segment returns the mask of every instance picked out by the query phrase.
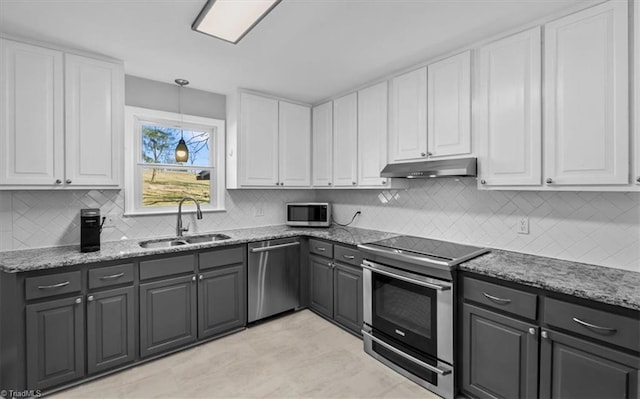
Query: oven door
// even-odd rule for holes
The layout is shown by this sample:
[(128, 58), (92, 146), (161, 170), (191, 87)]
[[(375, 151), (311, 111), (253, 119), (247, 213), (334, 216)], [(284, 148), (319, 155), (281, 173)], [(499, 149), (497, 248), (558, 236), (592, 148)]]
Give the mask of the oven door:
[(397, 342), (399, 347), (406, 347), (432, 358), (437, 359), (453, 364), (453, 287), (452, 283), (419, 275), (365, 260), (363, 264), (364, 276), (364, 322), (372, 328), (376, 335), (392, 343)]

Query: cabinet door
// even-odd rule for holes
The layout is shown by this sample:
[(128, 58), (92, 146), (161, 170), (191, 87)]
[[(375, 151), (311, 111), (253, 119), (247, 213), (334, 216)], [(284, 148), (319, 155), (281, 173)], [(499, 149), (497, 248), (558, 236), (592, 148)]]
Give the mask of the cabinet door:
[(244, 186), (275, 186), (278, 182), (278, 101), (276, 100), (246, 93), (240, 93), (240, 124), (239, 128), (240, 144), (240, 184)]
[(73, 297), (26, 306), (27, 386), (31, 389), (44, 389), (77, 379), (84, 375), (84, 308), (81, 297)]
[(280, 185), (289, 186), (310, 186), (311, 182), (311, 164), (310, 160), (311, 156), (311, 119), (310, 108), (281, 101), (279, 103), (279, 177)]
[(357, 93), (353, 93), (337, 99), (333, 101), (333, 186), (355, 186), (357, 183), (357, 116), (358, 109), (357, 98)]
[(388, 179), (380, 177), (380, 173), (387, 163), (387, 130), (388, 86), (387, 82), (383, 82), (358, 92), (358, 184), (362, 186), (387, 186)]
[(313, 165), (312, 170), (312, 186), (331, 186), (333, 177), (333, 102), (328, 102), (313, 108), (313, 144), (312, 149), (313, 153), (312, 158)]
[(627, 2), (611, 1), (568, 16), (547, 24), (545, 28), (545, 181), (560, 185), (599, 185), (628, 183), (629, 129), (628, 106), (629, 87), (628, 76), (628, 57)]
[(140, 285), (140, 352), (142, 358), (193, 342), (196, 338), (197, 321), (195, 312), (196, 308), (196, 277), (191, 275)]
[(199, 274), (198, 303), (198, 335), (200, 339), (216, 335), (246, 325), (247, 310), (246, 303), (246, 282), (244, 265), (230, 266)]
[(122, 148), (121, 141), (123, 130), (123, 86), (124, 74), (122, 65), (69, 54), (65, 54), (65, 185), (119, 186)]
[(463, 315), (462, 332), (463, 336), (462, 389), (478, 398), (537, 398), (538, 390), (538, 343), (537, 326), (505, 316), (465, 303), (463, 307)]
[(362, 269), (337, 263), (336, 262), (334, 272), (334, 320), (357, 333), (360, 334), (363, 324), (363, 284)]
[(640, 360), (636, 357), (620, 352), (567, 335), (551, 331), (545, 331), (546, 338), (541, 340), (541, 353), (540, 398), (564, 398), (597, 399), (601, 398), (616, 399), (638, 398), (640, 367)]
[(136, 326), (134, 312), (134, 287), (126, 287), (92, 294), (88, 297), (87, 304), (87, 364), (89, 373), (95, 373), (131, 362), (135, 359), (135, 340)]
[(329, 318), (333, 318), (333, 272), (332, 263), (330, 259), (314, 256), (310, 256), (309, 260), (310, 288), (310, 307)]
[(428, 66), (428, 97), (427, 101), (428, 107), (428, 140), (427, 144), (429, 157), (436, 157), (467, 154), (471, 153), (471, 77), (470, 52), (468, 51), (443, 60)]
[(391, 98), (389, 112), (389, 162), (395, 162), (405, 160), (418, 159), (426, 157), (427, 147), (427, 69), (425, 67), (396, 77), (391, 80)]
[(482, 47), (478, 51), (479, 98), (477, 131), (481, 144), (480, 157), (482, 177), (480, 181), (487, 186), (522, 185), (541, 185), (542, 161), (541, 147), (542, 143), (541, 84), (541, 28), (537, 27), (506, 38)]
[(56, 180), (63, 181), (64, 169), (63, 159), (64, 155), (63, 84), (63, 56), (61, 52), (8, 40), (0, 39), (0, 184), (5, 185), (29, 185), (56, 186)]

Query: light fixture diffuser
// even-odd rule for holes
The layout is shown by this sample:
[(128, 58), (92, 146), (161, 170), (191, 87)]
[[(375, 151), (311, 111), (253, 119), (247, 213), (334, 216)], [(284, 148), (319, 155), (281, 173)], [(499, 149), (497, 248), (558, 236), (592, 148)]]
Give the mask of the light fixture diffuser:
[(282, 0), (208, 0), (204, 7), (193, 24), (192, 29), (199, 32), (236, 44), (263, 18)]

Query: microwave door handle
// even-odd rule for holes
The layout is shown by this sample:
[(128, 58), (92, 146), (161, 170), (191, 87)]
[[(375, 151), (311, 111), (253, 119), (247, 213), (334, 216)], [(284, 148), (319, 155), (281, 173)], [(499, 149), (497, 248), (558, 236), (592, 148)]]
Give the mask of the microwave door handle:
[(362, 267), (371, 271), (377, 273), (390, 277), (411, 283), (440, 291), (444, 291), (452, 289), (451, 287), (434, 284), (422, 281), (388, 272), (362, 264)]
[(263, 247), (253, 248), (249, 251), (253, 253), (275, 250), (288, 247), (301, 245), (300, 244), (300, 242), (290, 242), (292, 243), (288, 243), (282, 244)]
[(382, 346), (407, 360), (412, 362), (420, 366), (438, 374), (442, 376), (445, 376), (451, 373), (451, 370), (444, 370), (426, 363), (416, 358), (401, 351), (389, 344), (367, 332), (361, 329), (361, 333)]

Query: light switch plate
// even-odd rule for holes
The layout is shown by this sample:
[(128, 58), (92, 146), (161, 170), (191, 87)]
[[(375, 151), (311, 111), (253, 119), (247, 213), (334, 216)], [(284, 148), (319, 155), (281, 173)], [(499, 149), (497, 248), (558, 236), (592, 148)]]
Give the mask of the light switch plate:
[(521, 217), (518, 221), (517, 230), (518, 234), (529, 234), (529, 218), (527, 217)]

